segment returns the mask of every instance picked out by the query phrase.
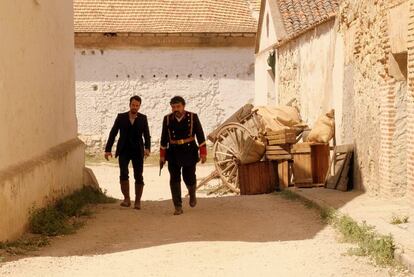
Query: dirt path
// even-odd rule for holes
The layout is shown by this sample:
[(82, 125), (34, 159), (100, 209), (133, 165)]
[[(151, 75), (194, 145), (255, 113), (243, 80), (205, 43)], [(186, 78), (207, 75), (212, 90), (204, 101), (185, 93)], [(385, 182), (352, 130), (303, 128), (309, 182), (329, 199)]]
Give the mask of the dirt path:
[[(316, 212), (306, 208), (298, 203), (283, 199), (276, 195), (240, 196), (199, 198), (198, 206), (194, 209), (188, 208), (188, 199), (185, 199), (184, 214), (180, 216), (172, 216), (172, 205), (167, 184), (168, 174), (164, 171), (162, 177), (158, 178), (158, 169), (147, 167), (145, 171), (146, 187), (144, 194), (143, 210), (139, 211), (122, 208), (115, 204), (97, 206), (95, 215), (88, 222), (86, 226), (73, 235), (56, 238), (51, 245), (35, 253), (35, 256), (3, 264), (0, 268), (0, 276), (112, 276), (178, 276), (277, 276), (388, 276), (387, 269), (376, 268), (363, 258), (344, 255), (349, 245), (338, 243), (334, 229), (321, 223)], [(97, 166), (93, 168), (102, 186), (108, 190), (109, 194), (120, 197), (116, 183), (118, 173), (116, 167), (106, 166)], [(208, 174), (212, 168), (208, 166), (199, 169), (199, 176)]]

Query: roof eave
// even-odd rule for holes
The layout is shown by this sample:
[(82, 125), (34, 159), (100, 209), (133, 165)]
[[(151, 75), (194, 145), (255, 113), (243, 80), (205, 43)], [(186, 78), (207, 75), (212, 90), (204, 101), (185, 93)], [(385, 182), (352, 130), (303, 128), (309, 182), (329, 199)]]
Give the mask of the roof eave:
[[(282, 39), (266, 48), (259, 52), (261, 52), (268, 51), (272, 49), (277, 49), (294, 40), (313, 29), (335, 18), (337, 14), (338, 13), (333, 13), (329, 15), (328, 16), (328, 17), (304, 29), (299, 32), (293, 34)], [(258, 54), (258, 52), (255, 53)]]

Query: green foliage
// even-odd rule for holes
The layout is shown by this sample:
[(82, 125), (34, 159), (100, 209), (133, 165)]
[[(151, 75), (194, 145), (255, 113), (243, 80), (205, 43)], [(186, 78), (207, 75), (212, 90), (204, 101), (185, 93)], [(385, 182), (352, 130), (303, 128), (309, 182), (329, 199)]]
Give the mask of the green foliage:
[(395, 225), (407, 223), (409, 222), (409, 217), (407, 216), (395, 216), (395, 215), (391, 218), (391, 222), (390, 223)]
[(35, 234), (39, 234), (51, 236), (55, 236), (60, 235), (73, 233), (75, 229), (69, 222), (68, 217), (53, 206), (48, 206), (38, 210), (33, 211), (30, 216), (29, 223), (30, 221), (30, 231)]
[(32, 211), (30, 217), (30, 229), (32, 233), (52, 236), (63, 235), (72, 233), (77, 229), (84, 224), (78, 218), (82, 216), (90, 215), (91, 211), (86, 206), (90, 204), (107, 203), (114, 203), (116, 200), (107, 196), (99, 190), (88, 186), (86, 186), (81, 189), (66, 197), (60, 200), (54, 205), (50, 205), (44, 208)]
[(335, 209), (331, 208), (321, 207), (323, 208), (319, 208), (320, 216), (320, 217), (324, 223), (331, 224), (337, 219), (337, 212)]
[[(379, 265), (395, 265), (394, 255), (395, 247), (394, 241), (391, 235), (381, 235), (376, 232), (373, 226), (370, 226), (365, 223), (359, 224), (350, 217), (346, 215), (340, 216), (336, 210), (332, 208), (320, 207), (316, 203), (301, 196), (294, 192), (287, 190), (282, 191), (276, 194), (286, 199), (295, 201), (299, 201), (308, 208), (313, 208), (319, 210), (320, 216), (323, 221), (334, 226), (343, 236), (344, 241), (357, 244), (357, 247), (351, 248), (348, 252), (348, 254), (363, 256), (370, 256)], [(408, 222), (408, 218), (405, 217), (394, 222)]]

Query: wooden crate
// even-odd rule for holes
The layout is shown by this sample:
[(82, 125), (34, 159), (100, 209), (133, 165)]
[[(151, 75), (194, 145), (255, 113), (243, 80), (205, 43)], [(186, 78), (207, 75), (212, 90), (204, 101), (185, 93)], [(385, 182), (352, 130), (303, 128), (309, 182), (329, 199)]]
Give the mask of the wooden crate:
[(266, 153), (273, 154), (279, 154), (283, 155), (290, 154), (291, 152), (292, 145), (290, 144), (282, 144), (280, 145), (273, 145), (275, 146), (267, 145), (266, 148)]
[(311, 147), (312, 169), (312, 175), (313, 183), (316, 184), (321, 184), (325, 182), (327, 171), (328, 173), (330, 158), (330, 149), (328, 144), (312, 144)]
[(283, 129), (285, 130), (267, 132), (266, 136), (265, 136), (268, 142), (268, 145), (273, 145), (288, 144), (292, 144), (296, 143), (296, 131), (291, 129)]
[(325, 179), (329, 166), (329, 154), (330, 149), (328, 144), (318, 144), (300, 143), (296, 144), (292, 147), (293, 163), (293, 171), (295, 182), (295, 186), (300, 187), (313, 187), (314, 185), (324, 183)]
[(248, 164), (240, 165), (239, 169), (239, 173), (240, 195), (248, 195), (270, 193), (276, 190), (277, 184), (277, 163), (270, 161), (264, 161)]
[(293, 170), (294, 182), (296, 187), (312, 187), (313, 181), (312, 177), (311, 154), (311, 149), (310, 144), (306, 143), (300, 143), (293, 145), (292, 149), (293, 161)]
[(267, 160), (288, 160), (292, 159), (291, 152), (291, 144), (281, 144), (283, 145), (267, 146), (266, 149), (265, 155)]
[(290, 180), (291, 174), (290, 170), (289, 161), (285, 160), (286, 161), (279, 161), (277, 165), (278, 173), (278, 186), (280, 190), (283, 190), (289, 187), (290, 185)]

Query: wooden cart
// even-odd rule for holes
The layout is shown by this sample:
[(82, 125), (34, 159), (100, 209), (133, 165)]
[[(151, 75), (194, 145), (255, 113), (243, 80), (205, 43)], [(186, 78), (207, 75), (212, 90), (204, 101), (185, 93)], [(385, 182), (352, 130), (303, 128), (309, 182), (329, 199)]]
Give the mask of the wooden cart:
[[(259, 128), (257, 114), (257, 110), (254, 110), (253, 105), (248, 104), (240, 109), (221, 125), (208, 136), (208, 138), (213, 144), (213, 158), (215, 167), (215, 171), (204, 181), (208, 181), (215, 177), (219, 177), (224, 185), (231, 191), (236, 193), (240, 193), (239, 174), (239, 169), (249, 149), (248, 145), (260, 139)], [(203, 186), (205, 182), (198, 185)]]

